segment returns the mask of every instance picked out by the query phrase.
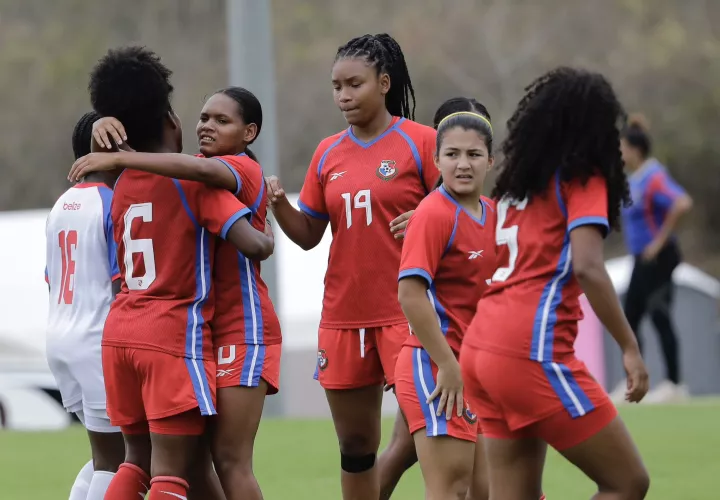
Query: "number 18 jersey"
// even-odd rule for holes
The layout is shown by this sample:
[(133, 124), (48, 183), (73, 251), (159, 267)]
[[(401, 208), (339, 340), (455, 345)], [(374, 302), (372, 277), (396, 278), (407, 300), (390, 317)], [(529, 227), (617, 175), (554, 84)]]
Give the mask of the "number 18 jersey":
[(142, 172), (125, 170), (116, 183), (111, 213), (115, 228), (122, 287), (111, 307), (103, 335), (103, 345), (154, 350), (190, 359), (213, 359), (209, 322), (214, 312), (214, 299), (211, 288), (216, 234), (224, 238), (230, 228), (239, 218), (249, 216), (249, 210), (228, 191), (210, 188), (196, 182), (176, 180)]
[(390, 222), (403, 213), (414, 210), (434, 185), (439, 175), (433, 161), (436, 134), (434, 129), (396, 116), (386, 131), (368, 143), (358, 139), (350, 128), (321, 142), (314, 155), (299, 197), (299, 208), (307, 214), (330, 222), (332, 240), (325, 280), (323, 307), (320, 327), (330, 329), (351, 329), (395, 325), (406, 321), (397, 300), (397, 277), (403, 240), (395, 240), (389, 229)]
[(82, 343), (88, 341), (99, 346), (104, 324), (112, 301), (112, 281), (119, 276), (110, 210), (113, 191), (103, 183), (80, 183), (66, 191), (54, 205), (48, 217), (46, 227), (47, 244), (46, 261), (46, 279), (50, 288), (49, 310), (47, 333), (49, 350), (53, 342), (74, 340)]
[(573, 346), (577, 333), (577, 323), (583, 316), (579, 300), (582, 291), (573, 273), (570, 231), (584, 225), (596, 225), (605, 233), (608, 227), (607, 191), (605, 179), (592, 176), (584, 186), (580, 181), (561, 182), (556, 175), (544, 194), (517, 203), (503, 199), (497, 203), (497, 225), (496, 229), (497, 265), (490, 287), (479, 301), (475, 317), (463, 341), (473, 347), (541, 362), (560, 361), (574, 352)]

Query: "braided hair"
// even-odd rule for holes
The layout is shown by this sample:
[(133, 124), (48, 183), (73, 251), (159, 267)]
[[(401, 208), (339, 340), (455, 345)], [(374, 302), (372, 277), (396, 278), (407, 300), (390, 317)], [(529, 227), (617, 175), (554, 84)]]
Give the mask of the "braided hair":
[(91, 111), (84, 114), (75, 125), (72, 136), (72, 146), (74, 155), (76, 160), (91, 153), (92, 128), (94, 123), (102, 117), (96, 111)]
[(579, 180), (583, 184), (593, 175), (603, 176), (607, 184), (608, 218), (611, 227), (619, 230), (621, 205), (629, 206), (630, 196), (619, 144), (619, 125), (625, 121), (625, 112), (611, 85), (601, 74), (567, 67), (560, 67), (540, 77), (529, 85), (515, 112), (507, 123), (508, 134), (502, 146), (503, 162), (492, 196), (497, 199), (504, 197), (520, 200), (528, 196), (543, 194), (557, 172), (561, 181)]
[(389, 113), (394, 116), (401, 116), (411, 120), (415, 119), (415, 94), (403, 52), (397, 41), (388, 34), (384, 33), (375, 35), (368, 34), (354, 38), (338, 49), (335, 60), (346, 58), (364, 58), (368, 64), (376, 68), (377, 74), (386, 73), (390, 77), (391, 86), (385, 98), (386, 107)]

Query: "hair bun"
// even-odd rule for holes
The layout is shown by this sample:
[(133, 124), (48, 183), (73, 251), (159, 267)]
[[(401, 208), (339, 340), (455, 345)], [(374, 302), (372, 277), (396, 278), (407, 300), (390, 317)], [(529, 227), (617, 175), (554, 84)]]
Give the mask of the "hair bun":
[(628, 116), (627, 123), (628, 127), (632, 127), (637, 128), (645, 132), (649, 132), (650, 127), (648, 119), (644, 115), (640, 113), (633, 113)]

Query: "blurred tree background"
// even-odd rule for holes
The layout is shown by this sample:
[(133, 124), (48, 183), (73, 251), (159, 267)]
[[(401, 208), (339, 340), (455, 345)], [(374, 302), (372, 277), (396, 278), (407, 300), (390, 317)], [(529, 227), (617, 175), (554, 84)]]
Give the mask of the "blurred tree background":
[[(697, 207), (682, 227), (684, 251), (690, 261), (720, 276), (720, 140), (720, 2), (709, 0), (454, 0), (448, 3), (431, 0), (395, 1), (273, 0), (273, 37), (277, 68), (279, 152), (281, 174), (287, 190), (298, 190), (316, 143), (346, 125), (332, 102), (329, 72), (336, 48), (357, 34), (389, 32), (402, 44), (418, 98), (417, 119), (428, 124), (439, 102), (455, 95), (475, 96), (489, 107), (499, 133), (522, 93), (523, 87), (542, 72), (561, 64), (582, 66), (604, 72), (612, 81), (630, 111), (641, 111), (650, 119), (657, 155), (694, 197)], [(205, 95), (227, 84), (225, 2), (221, 0), (126, 0), (122, 2), (75, 0), (0, 0), (0, 210), (48, 207), (68, 185), (65, 178), (72, 159), (70, 140), (75, 121), (90, 107), (86, 89), (89, 69), (110, 47), (139, 42), (157, 51), (174, 73), (174, 106), (184, 122), (186, 152), (195, 152), (194, 126)], [(615, 252), (623, 251), (616, 236), (611, 245)]]

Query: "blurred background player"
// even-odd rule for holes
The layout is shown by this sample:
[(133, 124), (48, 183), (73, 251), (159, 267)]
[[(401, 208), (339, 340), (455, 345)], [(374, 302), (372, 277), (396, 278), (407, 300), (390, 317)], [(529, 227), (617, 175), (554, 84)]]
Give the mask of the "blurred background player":
[[(641, 351), (643, 346), (640, 335), (640, 322), (648, 312), (658, 335), (666, 366), (666, 377), (643, 401), (649, 403), (682, 400), (689, 396), (687, 389), (681, 382), (678, 339), (672, 321), (672, 310), (674, 290), (672, 275), (674, 270), (681, 261), (681, 255), (675, 233), (678, 222), (692, 207), (692, 200), (671, 177), (663, 165), (650, 155), (652, 151), (652, 142), (644, 120), (639, 115), (631, 116), (621, 136), (621, 149), (626, 168), (629, 172), (629, 183), (633, 204), (622, 211), (625, 241), (628, 251), (634, 258), (634, 265), (625, 300), (625, 313), (632, 329), (637, 336)], [(626, 384), (624, 379), (611, 394), (614, 401), (622, 402)]]
[(383, 380), (393, 387), (396, 358), (408, 333), (407, 323), (397, 300), (397, 273), (402, 245), (388, 229), (392, 220), (415, 207), (434, 187), (439, 173), (433, 165), (436, 133), (433, 129), (414, 122), (414, 93), (404, 56), (398, 43), (387, 34), (356, 37), (338, 49), (332, 71), (334, 98), (350, 126), (345, 130), (321, 141), (314, 155), (299, 197), (300, 211), (293, 208), (275, 176), (268, 179), (271, 208), (280, 226), (290, 239), (305, 250), (313, 249), (320, 241), (330, 221), (332, 236), (319, 334), (316, 376), (326, 393), (339, 442), (343, 499), (378, 499), (382, 485), (382, 498), (387, 498), (404, 471), (416, 461), (413, 443), (402, 416), (398, 415), (393, 433), (393, 441), (376, 465), (376, 455), (380, 441), (381, 409)]
[[(478, 111), (462, 111), (449, 114), (439, 122), (435, 162), (441, 173), (441, 185), (421, 202), (409, 222), (403, 246), (399, 275), (399, 301), (412, 329), (398, 358), (395, 375), (397, 397), (414, 439), (428, 498), (453, 500), (467, 497), (474, 468), (480, 490), (474, 488), (472, 499), (488, 499), (484, 452), (472, 403), (466, 401), (458, 358), (463, 335), (474, 315), (476, 306), (495, 269), (495, 216), (493, 202), (481, 196), (486, 173), (492, 166), (492, 129), (487, 111), (481, 104)], [(465, 100), (466, 107), (474, 107), (469, 100)], [(455, 103), (445, 103), (441, 110)]]
[[(228, 242), (220, 241), (216, 249), (213, 282), (216, 297), (215, 314), (211, 325), (217, 365), (217, 399), (218, 415), (213, 426), (213, 453), (217, 471), (228, 499), (241, 498), (251, 500), (263, 498), (252, 468), (253, 449), (266, 395), (277, 393), (279, 388), (281, 345), (280, 325), (265, 284), (260, 275), (260, 261), (249, 259)], [(248, 146), (258, 137), (262, 126), (262, 110), (260, 102), (250, 91), (239, 87), (230, 87), (214, 93), (204, 105), (196, 129), (201, 155), (194, 156), (171, 153), (110, 155), (98, 155), (94, 164), (86, 164), (81, 171), (71, 172), (71, 178), (82, 176), (84, 172), (122, 167), (180, 179), (195, 180), (233, 192), (251, 211), (251, 225), (261, 232), (266, 228), (267, 198), (262, 170)], [(126, 135), (122, 124), (113, 118), (104, 118), (95, 124), (95, 137), (107, 147)]]
[[(251, 257), (265, 258), (272, 252), (272, 238), (252, 228), (246, 218), (250, 211), (227, 191), (207, 188), (203, 184), (176, 180), (130, 170), (123, 173), (116, 184), (112, 212), (123, 286), (110, 311), (103, 335), (103, 362), (111, 421), (121, 427), (127, 448), (126, 458), (105, 494), (108, 500), (129, 500), (145, 494), (149, 481), (152, 499), (164, 493), (176, 497), (187, 497), (187, 476), (206, 423), (204, 416), (215, 415), (215, 365), (208, 322), (212, 321), (214, 302), (210, 286), (213, 267), (215, 234), (225, 238)], [(153, 52), (138, 46), (110, 51), (93, 69), (89, 86), (93, 108), (103, 115), (115, 117), (123, 123), (132, 149), (145, 152), (178, 152), (182, 149), (180, 124), (170, 105), (170, 72)], [(75, 169), (107, 152), (78, 159)]]
[(630, 435), (607, 394), (573, 352), (582, 312), (578, 297), (584, 291), (595, 313), (619, 344), (628, 378), (626, 398), (633, 403), (641, 400), (648, 388), (647, 372), (634, 335), (624, 315), (604, 264), (603, 239), (610, 227), (618, 228), (621, 205), (631, 202), (620, 153), (618, 124), (625, 115), (610, 84), (600, 74), (560, 67), (532, 82), (508, 123), (508, 135), (503, 145), (503, 167), (492, 195), (497, 204), (497, 229), (498, 267), (463, 340), (461, 363), (466, 392), (476, 401), (488, 459), (491, 499), (520, 500), (540, 497), (546, 443), (550, 444), (598, 485), (596, 500), (644, 499), (650, 483), (647, 472)]
[[(66, 411), (75, 413), (87, 430), (91, 448), (92, 460), (82, 468), (70, 493), (70, 500), (102, 500), (113, 476), (124, 459), (125, 448), (120, 429), (111, 424), (106, 411), (105, 383), (103, 378), (101, 344), (103, 329), (110, 305), (120, 288), (120, 278), (110, 210), (115, 174), (106, 172), (88, 174), (80, 183), (67, 190), (57, 201), (49, 214), (46, 228), (47, 244), (46, 277), (50, 293), (46, 351), (49, 366), (57, 383)], [(90, 148), (92, 125), (100, 117), (94, 111), (82, 116), (73, 130), (72, 145), (76, 159), (88, 153)]]

